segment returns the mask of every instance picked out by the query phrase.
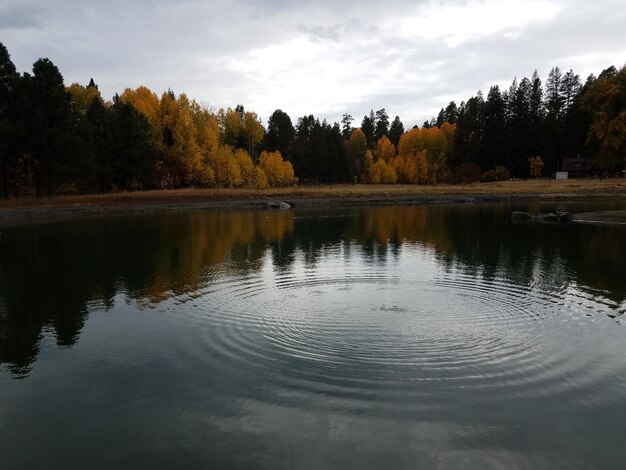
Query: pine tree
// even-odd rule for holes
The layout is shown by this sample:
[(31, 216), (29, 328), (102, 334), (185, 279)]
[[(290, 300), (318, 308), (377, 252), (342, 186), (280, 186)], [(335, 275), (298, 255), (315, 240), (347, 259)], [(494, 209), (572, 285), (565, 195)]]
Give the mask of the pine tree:
[(9, 179), (12, 177), (10, 168), (15, 167), (15, 163), (18, 143), (15, 138), (16, 112), (16, 88), (19, 76), (7, 50), (4, 45), (0, 42), (0, 197), (7, 199), (9, 195)]
[(389, 139), (393, 144), (396, 148), (403, 133), (404, 135), (404, 128), (403, 124), (400, 119), (399, 116), (395, 116), (395, 117), (391, 124), (389, 131)]
[(290, 160), (289, 152), (289, 148), (295, 136), (295, 130), (288, 114), (277, 108), (268, 120), (268, 126), (263, 143), (263, 148), (268, 152), (279, 151), (284, 159)]
[(487, 99), (484, 106), (484, 133), (482, 146), (484, 151), (480, 164), (483, 171), (495, 168), (496, 166), (506, 164), (507, 158), (505, 108), (505, 103), (499, 88), (497, 85), (490, 88)]
[(368, 148), (373, 149), (375, 146), (375, 134), (376, 118), (372, 109), (369, 116), (365, 115), (361, 123), (361, 127), (360, 128), (366, 139), (367, 140)]
[(389, 117), (385, 109), (383, 108), (376, 112), (376, 121), (375, 128), (374, 137), (377, 143), (383, 136), (388, 136), (389, 132)]

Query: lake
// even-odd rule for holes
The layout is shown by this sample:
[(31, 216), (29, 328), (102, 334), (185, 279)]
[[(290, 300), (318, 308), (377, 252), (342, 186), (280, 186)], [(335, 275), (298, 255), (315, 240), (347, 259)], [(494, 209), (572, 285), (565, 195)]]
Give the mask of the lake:
[(332, 208), (282, 211), (183, 211), (26, 224), (0, 228), (0, 467), (5, 468), (342, 468), (626, 468), (626, 227), (570, 224), (511, 223), (510, 211), (590, 210), (626, 208), (624, 202), (582, 203), (559, 202)]

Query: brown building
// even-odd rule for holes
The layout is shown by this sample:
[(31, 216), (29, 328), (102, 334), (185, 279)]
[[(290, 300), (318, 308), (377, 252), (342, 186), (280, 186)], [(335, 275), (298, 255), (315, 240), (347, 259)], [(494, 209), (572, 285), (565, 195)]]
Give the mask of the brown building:
[(561, 172), (568, 172), (568, 178), (588, 177), (592, 176), (592, 158), (584, 157), (576, 157), (572, 158), (564, 158), (562, 161)]

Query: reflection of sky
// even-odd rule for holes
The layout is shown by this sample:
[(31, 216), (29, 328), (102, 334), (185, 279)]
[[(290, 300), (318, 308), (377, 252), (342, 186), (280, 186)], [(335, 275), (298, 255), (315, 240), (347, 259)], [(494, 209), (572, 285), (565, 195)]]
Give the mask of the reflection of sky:
[[(313, 259), (300, 249), (288, 268), (274, 266), (271, 248), (265, 251), (259, 272), (239, 274), (218, 269), (208, 285), (149, 306), (137, 304), (127, 293), (115, 296), (111, 309), (93, 307), (77, 342), (70, 348), (57, 348), (52, 332), (44, 334), (38, 360), (27, 378), (15, 380), (0, 372), (0, 450), (11, 467), (36, 466), (45, 454), (47, 466), (85, 466), (97, 460), (101, 465), (249, 465), (280, 468), (304, 467), (379, 468), (381, 462), (398, 468), (415, 462), (507, 466), (573, 466), (581, 462), (619, 464), (625, 460), (621, 446), (625, 362), (623, 332), (605, 317), (584, 318), (588, 305), (599, 305), (570, 281), (566, 291), (554, 291), (567, 276), (558, 261), (549, 276), (534, 264), (532, 285), (514, 280), (506, 272), (487, 278), (462, 266), (446, 264), (433, 247), (406, 241), (394, 256), (379, 256), (351, 241), (325, 245)], [(598, 445), (606, 451), (597, 457)]]

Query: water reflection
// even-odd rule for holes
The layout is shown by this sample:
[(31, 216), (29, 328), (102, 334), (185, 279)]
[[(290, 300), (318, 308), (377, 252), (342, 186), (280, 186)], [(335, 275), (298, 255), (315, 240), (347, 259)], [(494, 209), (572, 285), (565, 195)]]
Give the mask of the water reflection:
[[(623, 245), (625, 232), (622, 228), (591, 226), (513, 225), (508, 218), (511, 206), (468, 206), (385, 207), (275, 212), (196, 212), (105, 218), (4, 228), (0, 238), (0, 359), (17, 377), (27, 374), (37, 357), (44, 329), (53, 329), (59, 346), (76, 344), (89, 312), (96, 308), (110, 308), (120, 293), (146, 308), (174, 297), (203, 292), (224, 276), (255, 277), (263, 270), (267, 256), (276, 275), (289, 273), (300, 256), (305, 266), (314, 267), (330, 253), (348, 259), (355, 257), (373, 265), (381, 265), (399, 258), (402, 250), (414, 247), (430, 250), (438, 267), (466, 279), (479, 278), (486, 282), (509, 282), (566, 296), (568, 290), (575, 289), (577, 294), (570, 302), (585, 303), (585, 297), (604, 306), (599, 314), (615, 317), (623, 315), (626, 296), (626, 255)], [(589, 313), (598, 314), (597, 307)]]

